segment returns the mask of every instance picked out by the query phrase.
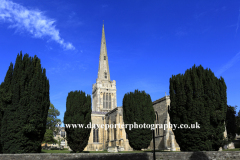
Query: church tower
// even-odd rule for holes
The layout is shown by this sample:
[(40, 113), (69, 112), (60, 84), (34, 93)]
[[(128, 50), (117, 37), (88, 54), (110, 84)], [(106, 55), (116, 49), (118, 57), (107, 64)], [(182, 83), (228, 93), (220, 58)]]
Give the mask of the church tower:
[(116, 92), (116, 82), (115, 80), (111, 81), (110, 78), (110, 74), (108, 60), (106, 43), (104, 27), (104, 23), (103, 25), (102, 30), (102, 35), (100, 53), (99, 60), (98, 77), (95, 84), (93, 84), (92, 91), (92, 111), (101, 112), (108, 112), (113, 109), (117, 107)]

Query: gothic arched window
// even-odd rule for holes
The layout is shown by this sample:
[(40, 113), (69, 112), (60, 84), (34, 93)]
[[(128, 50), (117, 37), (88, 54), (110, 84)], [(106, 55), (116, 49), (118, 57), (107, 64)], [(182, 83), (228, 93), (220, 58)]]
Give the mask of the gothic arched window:
[(111, 93), (103, 93), (103, 108), (107, 109), (111, 109)]
[(106, 108), (108, 108), (108, 93), (106, 93)]
[(99, 142), (98, 132), (99, 130), (97, 126), (95, 126), (95, 128), (93, 130), (93, 142)]
[(109, 128), (107, 128), (107, 141), (109, 141)]
[(105, 93), (103, 93), (103, 108), (106, 108), (106, 104)]
[(111, 109), (111, 92), (109, 95), (109, 109)]

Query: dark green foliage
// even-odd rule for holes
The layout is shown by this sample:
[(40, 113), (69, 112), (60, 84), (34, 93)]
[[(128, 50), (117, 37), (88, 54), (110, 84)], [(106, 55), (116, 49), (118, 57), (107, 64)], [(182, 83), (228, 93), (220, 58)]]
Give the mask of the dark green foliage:
[[(236, 132), (239, 136), (240, 132), (240, 109), (237, 116), (235, 116), (236, 118)], [(238, 108), (236, 105), (235, 108)]]
[(231, 141), (235, 139), (237, 130), (236, 118), (235, 116), (236, 112), (236, 108), (232, 106), (228, 105), (227, 107), (226, 122), (226, 127), (228, 139)]
[(172, 124), (177, 124), (178, 126), (181, 124), (188, 124), (188, 127), (197, 122), (200, 124), (200, 129), (185, 129), (177, 128), (174, 132), (176, 140), (180, 147), (182, 151), (204, 151), (218, 150), (222, 146), (224, 137), (223, 136), (223, 132), (225, 131), (225, 127), (224, 122), (226, 117), (227, 105), (226, 89), (226, 85), (223, 78), (218, 79), (210, 69), (204, 69), (201, 65), (198, 67), (194, 66), (187, 70), (184, 75), (180, 74), (174, 75), (170, 79), (170, 98), (171, 100), (169, 110), (170, 120)]
[(57, 124), (61, 123), (61, 120), (56, 117), (60, 115), (60, 112), (56, 109), (52, 103), (50, 103), (50, 108), (49, 106), (47, 121), (46, 125), (46, 129), (51, 129), (53, 132), (58, 133), (59, 131), (58, 132), (59, 127), (57, 127)]
[[(64, 124), (84, 124), (84, 126), (87, 126), (91, 121), (91, 96), (89, 95), (85, 96), (85, 92), (79, 91), (74, 91), (76, 92), (71, 91), (68, 95), (66, 105), (66, 111), (64, 115)], [(73, 151), (74, 152), (82, 152), (86, 146), (87, 146), (91, 130), (91, 128), (69, 128), (65, 127), (66, 132), (67, 140), (69, 146)]]
[(0, 88), (0, 112), (1, 110), (0, 115), (0, 153), (2, 153), (2, 148), (1, 139), (3, 138), (2, 131), (4, 132), (2, 125), (3, 122), (2, 122), (4, 114), (4, 110), (9, 107), (12, 101), (12, 93), (10, 89), (12, 79), (13, 71), (13, 65), (11, 62), (10, 65), (4, 80), (5, 81), (1, 83)]
[(46, 129), (46, 123), (49, 105), (50, 105), (49, 96), (49, 82), (46, 76), (46, 70), (41, 68), (40, 59), (35, 56), (34, 58), (30, 57), (26, 54), (22, 58), (22, 51), (18, 54), (13, 70), (13, 66), (11, 63), (8, 71), (4, 81), (1, 85), (1, 100), (3, 116), (1, 124), (1, 135), (2, 153), (32, 153), (41, 152), (41, 143), (43, 139)]
[[(151, 98), (149, 94), (148, 94), (143, 91), (141, 92), (135, 89), (135, 93), (131, 92), (124, 95), (123, 102), (123, 116), (124, 124), (134, 124), (135, 121), (136, 123), (137, 124), (154, 124), (155, 114), (154, 116), (154, 111)], [(152, 130), (149, 128), (132, 128), (130, 131), (129, 125), (125, 130), (128, 136), (129, 143), (132, 148), (136, 150), (140, 150), (149, 146), (152, 139)]]
[(46, 125), (46, 131), (44, 135), (43, 142), (43, 143), (47, 143), (51, 144), (53, 143), (57, 143), (57, 140), (55, 140), (53, 134), (57, 134), (59, 131), (60, 130), (58, 126), (57, 128), (57, 124), (58, 124), (62, 121), (56, 117), (60, 115), (60, 112), (56, 109), (52, 103), (50, 103), (50, 107), (49, 107), (47, 120)]
[(54, 139), (53, 131), (50, 129), (46, 129), (46, 131), (44, 135), (43, 142), (43, 143), (47, 143), (52, 144), (53, 143), (57, 143), (57, 141), (58, 140)]

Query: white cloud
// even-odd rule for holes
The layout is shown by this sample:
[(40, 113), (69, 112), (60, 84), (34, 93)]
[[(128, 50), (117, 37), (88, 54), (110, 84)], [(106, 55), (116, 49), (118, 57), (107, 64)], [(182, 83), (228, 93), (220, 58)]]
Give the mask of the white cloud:
[(240, 60), (240, 52), (238, 53), (228, 62), (221, 68), (216, 72), (216, 75), (220, 75), (231, 67)]
[(71, 49), (74, 50), (75, 48), (72, 44), (68, 42), (64, 42), (64, 40), (60, 37), (59, 32), (60, 31), (56, 29), (54, 23), (56, 21), (47, 17), (41, 12), (37, 10), (30, 10), (21, 5), (18, 4), (8, 0), (0, 0), (0, 20), (2, 20), (5, 22), (9, 22), (11, 25), (8, 27), (15, 28), (18, 30), (25, 30), (37, 38), (48, 37), (60, 44), (63, 48), (67, 49)]

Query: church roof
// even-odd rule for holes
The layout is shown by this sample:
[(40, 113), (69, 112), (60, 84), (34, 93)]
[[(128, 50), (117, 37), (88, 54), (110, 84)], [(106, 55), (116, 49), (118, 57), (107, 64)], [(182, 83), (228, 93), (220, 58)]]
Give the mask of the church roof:
[(159, 103), (165, 100), (167, 99), (165, 98), (170, 98), (170, 95), (166, 96), (165, 96), (159, 99), (154, 101), (153, 103), (152, 101), (153, 105), (157, 103)]
[(110, 111), (105, 114), (106, 116), (116, 111), (117, 110), (119, 110), (117, 109), (122, 107), (118, 107), (114, 108), (114, 109)]
[(104, 115), (108, 112), (104, 112), (92, 111), (92, 114), (104, 114)]

